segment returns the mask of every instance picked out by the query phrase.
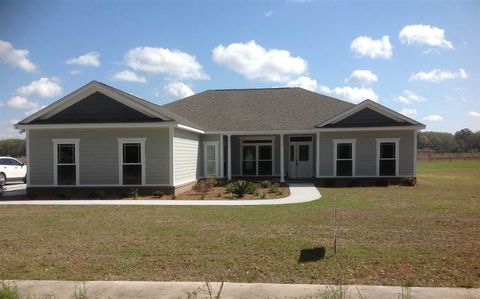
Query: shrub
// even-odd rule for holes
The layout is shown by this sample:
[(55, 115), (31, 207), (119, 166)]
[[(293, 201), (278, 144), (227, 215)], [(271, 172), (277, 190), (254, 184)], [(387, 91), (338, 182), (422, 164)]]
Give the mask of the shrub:
[(278, 193), (279, 191), (279, 187), (280, 187), (279, 183), (275, 183), (277, 182), (273, 183), (272, 183), (269, 188), (269, 192), (272, 193)]
[(261, 192), (260, 198), (263, 199), (267, 198), (267, 193), (263, 192)]
[(237, 196), (235, 197), (241, 198), (250, 191), (252, 190), (252, 186), (251, 186), (250, 182), (240, 180), (231, 183), (227, 185), (226, 190), (231, 193), (235, 195)]
[(417, 182), (416, 183), (416, 178), (414, 177), (406, 177), (401, 179), (401, 185), (404, 186), (415, 186)]
[(257, 193), (260, 187), (260, 185), (259, 184), (255, 182), (251, 182), (247, 181), (248, 189), (247, 193), (249, 194), (253, 194)]
[(217, 182), (215, 179), (207, 179), (205, 180), (201, 180), (196, 183), (193, 187), (193, 190), (201, 194), (201, 199), (205, 199), (207, 193), (210, 191), (216, 186)]
[(153, 194), (154, 197), (160, 198), (164, 196), (165, 195), (164, 192), (160, 191), (154, 191)]
[(175, 200), (176, 199), (176, 195), (174, 194), (172, 194), (172, 200)]
[(260, 183), (260, 184), (262, 188), (270, 188), (271, 182), (272, 181), (267, 180), (265, 180)]
[(128, 192), (128, 197), (130, 197), (135, 200), (137, 200), (139, 196), (139, 194), (138, 189), (134, 188), (131, 188)]

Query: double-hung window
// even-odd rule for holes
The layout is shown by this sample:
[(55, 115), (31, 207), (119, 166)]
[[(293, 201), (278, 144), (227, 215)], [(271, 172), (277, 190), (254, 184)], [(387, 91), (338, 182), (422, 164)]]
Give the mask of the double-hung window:
[(398, 176), (398, 158), (399, 142), (399, 138), (395, 139), (377, 139), (377, 176)]
[(54, 151), (54, 177), (55, 185), (79, 185), (79, 139), (53, 139)]
[(145, 185), (145, 138), (121, 138), (118, 139), (119, 143), (119, 155), (120, 159), (119, 172), (119, 183), (122, 185)]
[(334, 172), (335, 176), (355, 176), (355, 149), (356, 139), (335, 139), (334, 142)]
[(241, 174), (245, 176), (272, 176), (274, 171), (273, 160), (273, 138), (249, 138), (245, 137), (241, 142)]

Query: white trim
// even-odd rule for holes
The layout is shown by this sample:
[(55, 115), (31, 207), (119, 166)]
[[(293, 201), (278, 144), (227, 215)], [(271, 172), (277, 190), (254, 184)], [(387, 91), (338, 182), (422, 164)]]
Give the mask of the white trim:
[[(297, 177), (293, 178), (291, 172), (290, 174), (291, 162), (291, 146), (293, 142), (296, 151), (295, 154), (297, 157), (294, 158), (297, 159), (299, 154), (297, 144), (299, 145), (303, 145), (308, 144), (309, 148), (309, 151), (313, 151), (313, 145), (314, 147), (313, 139), (313, 135), (309, 134), (307, 135), (289, 135), (288, 140), (288, 157), (289, 175), (290, 180), (291, 178), (295, 179), (299, 177)], [(308, 137), (312, 139), (309, 141), (291, 141), (291, 138), (295, 138), (296, 137)], [(312, 154), (310, 158), (309, 156), (309, 161), (312, 165), (311, 164), (312, 171), (312, 177), (316, 177), (313, 174), (314, 169), (313, 162), (313, 152)]]
[(227, 179), (230, 180), (231, 180), (232, 175), (232, 171), (231, 154), (231, 135), (229, 134), (227, 134), (227, 147), (228, 145), (227, 154)]
[(169, 181), (170, 185), (174, 185), (175, 181), (174, 183), (174, 129), (175, 128), (171, 127), (169, 129)]
[(23, 122), (27, 123), (35, 119), (44, 119), (50, 117), (71, 106), (96, 92), (100, 92), (105, 95), (146, 115), (152, 117), (157, 117), (164, 120), (171, 120), (168, 117), (146, 106), (152, 104), (150, 103), (146, 104), (133, 96), (127, 94), (119, 91), (111, 87), (107, 86), (95, 81), (93, 81), (76, 90), (50, 105), (23, 120)]
[(414, 167), (413, 171), (414, 175), (412, 176), (416, 177), (417, 160), (417, 150), (418, 152), (417, 145), (417, 130), (414, 130), (414, 160), (413, 167)]
[[(80, 174), (79, 143), (80, 139), (76, 138), (72, 139), (68, 139), (52, 139), (53, 147), (53, 179), (54, 177), (53, 185), (55, 186), (59, 186), (58, 183), (58, 145), (61, 144), (72, 144), (74, 145), (75, 155), (75, 170), (76, 180), (75, 184), (76, 186), (80, 185)], [(73, 186), (71, 185), (66, 185), (69, 186)]]
[(284, 149), (285, 145), (284, 144), (284, 134), (280, 134), (280, 182), (285, 182), (284, 167)]
[[(398, 177), (399, 175), (399, 144), (400, 138), (376, 138), (376, 176), (381, 177)], [(395, 157), (396, 163), (395, 176), (380, 176), (379, 171), (380, 173), (380, 162), (379, 164), (380, 158), (380, 144), (382, 143), (395, 143)]]
[[(240, 142), (240, 175), (243, 176), (253, 176), (251, 177), (257, 176), (262, 177), (271, 176), (275, 176), (275, 136), (244, 136), (239, 138)], [(260, 163), (259, 154), (259, 146), (264, 146), (269, 144), (272, 148), (272, 160), (271, 158), (272, 166), (272, 175), (259, 175), (259, 161)], [(243, 146), (255, 146), (256, 156), (255, 163), (256, 161), (256, 175), (243, 175)], [(264, 140), (271, 140), (271, 143), (244, 143), (247, 139), (247, 141)], [(268, 160), (261, 160), (264, 161), (270, 161)]]
[(222, 179), (224, 176), (224, 151), (223, 134), (220, 134), (219, 137), (219, 158), (220, 162), (219, 164), (220, 172), (219, 170), (220, 175), (219, 175)]
[(181, 129), (197, 133), (204, 134), (205, 134), (205, 131), (198, 129), (188, 126), (180, 124), (177, 124), (177, 127)]
[(316, 127), (322, 127), (328, 124), (334, 124), (362, 110), (362, 109), (369, 108), (377, 112), (393, 119), (397, 121), (405, 121), (410, 123), (414, 125), (422, 125), (414, 120), (403, 115), (384, 106), (370, 100), (366, 100), (349, 109), (317, 125)]
[(88, 123), (66, 124), (16, 124), (15, 127), (17, 129), (78, 129), (87, 129), (110, 128), (162, 128), (173, 127), (177, 125), (177, 123), (172, 121), (167, 121), (163, 122), (157, 122), (149, 123), (151, 122), (141, 123)]
[(333, 176), (336, 177), (349, 177), (347, 176), (337, 176), (337, 144), (342, 143), (344, 143), (351, 144), (352, 148), (352, 176), (350, 177), (356, 177), (356, 143), (357, 139), (333, 139), (333, 169)]
[(316, 171), (315, 176), (318, 177), (319, 177), (320, 169), (320, 132), (317, 132), (316, 135)]
[(26, 183), (28, 188), (30, 185), (30, 175), (31, 171), (30, 156), (30, 142), (29, 135), (29, 131), (27, 128), (26, 133), (26, 153), (27, 171), (27, 181)]
[(178, 187), (190, 184), (198, 181), (200, 178), (196, 179), (191, 179), (179, 182), (174, 185), (174, 187)]
[(98, 188), (107, 187), (156, 187), (154, 186), (162, 187), (171, 187), (171, 185), (169, 184), (146, 184), (141, 186), (137, 185), (128, 185), (108, 184), (97, 185), (89, 184), (82, 184), (78, 185), (31, 185), (27, 187), (100, 187)]
[(139, 143), (141, 148), (140, 147), (141, 155), (141, 164), (142, 170), (141, 168), (142, 174), (141, 183), (140, 187), (146, 185), (146, 169), (145, 144), (146, 138), (117, 138), (118, 144), (118, 154), (119, 176), (119, 186), (140, 186), (138, 185), (124, 185), (123, 182), (123, 144), (128, 143)]
[(204, 143), (203, 141), (204, 151), (204, 177), (207, 178), (212, 176), (208, 176), (207, 167), (207, 146), (212, 145), (214, 145), (215, 149), (215, 175), (212, 177), (218, 177), (219, 175), (219, 142), (217, 141), (205, 141)]

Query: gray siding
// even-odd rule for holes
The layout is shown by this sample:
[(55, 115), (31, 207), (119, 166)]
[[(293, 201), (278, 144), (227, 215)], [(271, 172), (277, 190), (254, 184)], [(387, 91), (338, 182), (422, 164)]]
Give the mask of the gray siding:
[(198, 134), (177, 129), (174, 129), (174, 174), (175, 184), (191, 181), (197, 179), (198, 169), (200, 157), (199, 147), (200, 147), (199, 141), (200, 139)]
[(53, 185), (53, 147), (52, 138), (79, 138), (80, 172), (80, 185), (117, 185), (119, 180), (119, 150), (117, 138), (146, 138), (145, 145), (146, 171), (146, 185), (169, 184), (169, 151), (168, 128), (153, 128), (125, 129), (75, 129), (33, 130), (29, 131), (30, 147), (30, 162), (29, 166), (31, 185)]
[(413, 176), (414, 172), (414, 130), (393, 130), (391, 131), (338, 132), (320, 132), (320, 176), (332, 176), (334, 159), (333, 148), (333, 139), (356, 139), (356, 176), (375, 176), (377, 163), (376, 158), (376, 138), (400, 138), (399, 143), (399, 176)]

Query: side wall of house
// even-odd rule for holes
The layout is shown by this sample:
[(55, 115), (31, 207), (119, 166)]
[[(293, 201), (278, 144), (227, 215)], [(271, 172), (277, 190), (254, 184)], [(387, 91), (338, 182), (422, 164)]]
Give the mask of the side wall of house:
[(37, 129), (29, 131), (30, 175), (29, 186), (54, 186), (53, 163), (53, 144), (52, 139), (79, 139), (79, 161), (80, 185), (119, 185), (119, 146), (117, 138), (146, 138), (145, 145), (145, 173), (147, 185), (169, 185), (169, 145), (168, 128), (111, 128), (107, 129)]
[(356, 160), (355, 167), (356, 176), (361, 177), (376, 176), (377, 162), (377, 138), (399, 138), (399, 176), (414, 176), (414, 169), (415, 165), (414, 156), (414, 145), (415, 135), (414, 130), (394, 130), (390, 131), (364, 131), (338, 132), (320, 132), (320, 176), (334, 176), (334, 139), (356, 139)]
[(194, 181), (198, 178), (200, 161), (200, 138), (199, 134), (178, 129), (174, 129), (174, 184), (177, 185)]

